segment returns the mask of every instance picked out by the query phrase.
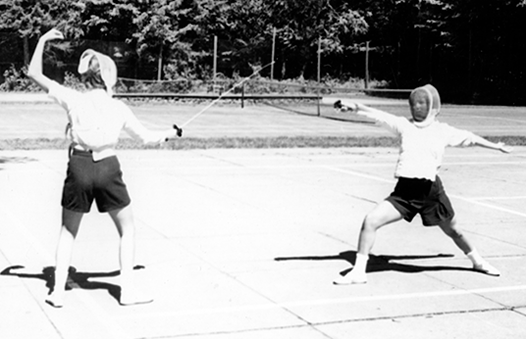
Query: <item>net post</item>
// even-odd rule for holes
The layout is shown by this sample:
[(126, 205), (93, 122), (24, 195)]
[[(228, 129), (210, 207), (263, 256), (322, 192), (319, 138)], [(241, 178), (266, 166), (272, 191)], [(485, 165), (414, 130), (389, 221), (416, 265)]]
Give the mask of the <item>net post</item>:
[(217, 67), (217, 50), (218, 40), (217, 36), (214, 36), (213, 56), (213, 77), (214, 81), (216, 79)]
[(244, 108), (244, 101), (245, 87), (244, 82), (241, 87), (241, 108)]
[(319, 37), (318, 42), (318, 56), (317, 75), (318, 84), (317, 93), (317, 116), (319, 116), (321, 115), (320, 110), (320, 96), (321, 76), (321, 69), (320, 71), (321, 65), (321, 37)]
[(366, 42), (365, 59), (365, 89), (368, 89), (369, 87), (369, 47), (369, 41)]
[(271, 81), (273, 80), (274, 76), (274, 67), (275, 51), (276, 33), (276, 29), (274, 26), (273, 31), (272, 45), (271, 58), (272, 63), (271, 66), (270, 77)]

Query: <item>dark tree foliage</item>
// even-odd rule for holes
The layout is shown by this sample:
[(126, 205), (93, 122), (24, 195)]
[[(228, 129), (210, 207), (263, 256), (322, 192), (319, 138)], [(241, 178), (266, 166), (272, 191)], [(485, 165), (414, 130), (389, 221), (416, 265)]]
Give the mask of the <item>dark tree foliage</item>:
[(526, 104), (526, 64), (521, 61), (526, 59), (526, 2), (522, 0), (389, 0), (380, 1), (366, 0), (357, 0), (352, 3), (366, 12), (366, 20), (370, 26), (368, 37), (377, 48), (371, 57), (371, 67), (375, 77), (388, 80), (391, 87), (404, 88), (412, 88), (425, 83), (432, 83), (436, 85), (447, 100), (463, 102), (505, 104)]
[[(321, 51), (321, 74), (323, 78), (344, 80), (354, 77), (364, 77), (364, 46), (370, 45), (369, 71), (373, 79), (385, 80), (390, 88), (412, 88), (425, 83), (433, 83), (448, 101), (522, 105), (526, 104), (526, 6), (526, 0), (242, 0), (0, 0), (0, 67), (5, 70), (11, 62), (19, 67), (27, 63), (37, 38), (51, 27), (57, 27), (66, 34), (66, 41), (53, 43), (46, 51), (47, 68), (53, 66), (58, 73), (74, 69), (79, 53), (89, 47), (98, 49), (116, 58), (121, 76), (154, 79), (201, 79), (211, 76), (214, 36), (218, 38), (218, 71), (228, 77), (250, 75), (256, 67), (270, 63), (273, 44), (275, 49), (274, 79), (316, 79), (318, 56)], [(270, 76), (268, 67), (262, 75)]]
[(441, 80), (445, 86), (455, 85), (456, 95), (460, 97), (468, 97), (475, 102), (487, 103), (526, 104), (526, 65), (524, 61), (526, 57), (526, 3), (521, 0), (465, 1), (457, 2), (449, 0), (452, 8), (451, 18), (448, 28), (451, 38), (451, 48), (448, 54), (447, 66), (442, 69), (443, 75), (449, 74), (454, 77), (449, 81), (445, 75)]
[(314, 77), (316, 73), (318, 42), (322, 40), (322, 51), (325, 56), (331, 57), (340, 56), (351, 50), (355, 44), (354, 38), (366, 32), (367, 24), (357, 12), (350, 10), (345, 2), (324, 0), (264, 0), (242, 1), (202, 1), (206, 4), (207, 14), (202, 21), (207, 37), (218, 36), (220, 43), (219, 50), (223, 64), (220, 68), (228, 75), (234, 72), (244, 75), (252, 73), (253, 65), (262, 65), (270, 62), (274, 30), (276, 34), (276, 74), (277, 78)]

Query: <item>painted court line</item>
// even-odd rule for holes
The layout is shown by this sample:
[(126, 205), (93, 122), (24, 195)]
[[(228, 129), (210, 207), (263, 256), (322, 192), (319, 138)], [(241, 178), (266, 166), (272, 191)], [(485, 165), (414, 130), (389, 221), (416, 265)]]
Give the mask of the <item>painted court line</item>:
[(460, 162), (462, 161), (453, 162), (449, 161), (444, 163), (444, 165), (526, 165), (526, 161), (466, 161)]
[[(526, 213), (519, 212), (514, 210), (479, 201), (471, 198), (467, 198), (453, 194), (448, 194), (450, 197), (467, 202), (477, 205), (489, 208), (503, 212), (526, 218)], [(372, 175), (362, 173), (353, 171), (336, 168), (329, 166), (323, 166), (330, 170), (348, 174), (381, 182), (395, 183), (393, 180), (389, 180), (379, 177)]]
[[(260, 151), (264, 154), (259, 155), (235, 156), (232, 157), (226, 156), (217, 157), (204, 154), (198, 151), (191, 151), (191, 154), (195, 154), (199, 157), (209, 158), (213, 160), (221, 161), (228, 160), (230, 165), (208, 165), (186, 166), (179, 164), (178, 168), (202, 170), (200, 169), (209, 169), (211, 170), (232, 168), (233, 165), (250, 169), (269, 169), (292, 168), (304, 169), (315, 168), (324, 168), (336, 166), (334, 164), (320, 163), (317, 161), (326, 159), (337, 160), (355, 159), (358, 155), (363, 157), (364, 153), (316, 155), (310, 158), (309, 153), (291, 157), (286, 153), (279, 152), (273, 155), (265, 154), (264, 150)], [(461, 155), (452, 154), (445, 157), (444, 166), (453, 165), (479, 165), (483, 166), (488, 165), (522, 165), (526, 166), (526, 160), (503, 161), (501, 160), (471, 161), (456, 161), (447, 159), (462, 158), (460, 159), (473, 158), (478, 159), (483, 158), (500, 159), (502, 155), (461, 154)], [(393, 147), (393, 152), (380, 156), (383, 158), (393, 159), (393, 161), (385, 162), (365, 162), (342, 164), (337, 164), (337, 166), (346, 168), (361, 167), (394, 167), (398, 153)], [(258, 160), (263, 157), (279, 161), (285, 159), (309, 162), (313, 163), (295, 164), (288, 164), (282, 165), (278, 164), (266, 165), (256, 165), (244, 164), (243, 161)], [(143, 164), (148, 168), (173, 168), (173, 166), (162, 166), (167, 162), (165, 158), (154, 157), (150, 158), (138, 165), (142, 170)], [(146, 166), (153, 163), (157, 164), (154, 166)]]
[(508, 286), (462, 290), (451, 290), (388, 295), (378, 295), (357, 297), (304, 300), (280, 303), (258, 304), (239, 306), (195, 309), (167, 312), (154, 312), (146, 314), (130, 314), (118, 317), (128, 319), (140, 319), (169, 317), (199, 315), (226, 313), (234, 313), (296, 308), (301, 307), (324, 306), (365, 302), (416, 299), (454, 296), (477, 295), (503, 292), (522, 291), (526, 290), (526, 285), (517, 285), (513, 286)]
[(514, 215), (526, 218), (526, 213), (519, 212), (517, 211), (487, 203), (482, 202), (475, 199), (470, 198), (466, 198), (456, 195), (451, 194), (450, 196), (457, 199), (477, 205), (489, 208)]
[(332, 171), (348, 174), (359, 177), (369, 179), (376, 181), (387, 183), (395, 183), (395, 181), (390, 179), (386, 179), (381, 177), (376, 176), (358, 172), (339, 168), (331, 166), (319, 166), (328, 170)]
[(503, 117), (487, 116), (469, 115), (469, 118), (477, 118), (483, 120), (497, 120), (513, 122), (520, 123), (525, 123), (526, 125), (526, 121), (523, 119), (504, 118)]
[(526, 199), (526, 196), (492, 196), (490, 197), (484, 197), (470, 198), (473, 200), (519, 200)]

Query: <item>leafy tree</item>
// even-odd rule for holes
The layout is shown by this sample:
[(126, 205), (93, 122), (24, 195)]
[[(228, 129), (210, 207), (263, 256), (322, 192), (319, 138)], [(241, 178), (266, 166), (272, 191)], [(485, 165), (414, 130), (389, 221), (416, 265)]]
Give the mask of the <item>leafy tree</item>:
[[(269, 15), (265, 10), (264, 1), (260, 0), (248, 1), (221, 1), (205, 0), (200, 2), (203, 14), (199, 18), (199, 23), (202, 29), (202, 40), (199, 45), (201, 51), (212, 51), (214, 37), (218, 37), (218, 70), (229, 77), (234, 73), (244, 75), (252, 73), (250, 65), (260, 64), (269, 62), (270, 57), (271, 41), (269, 29)], [(208, 58), (207, 62), (211, 65), (212, 59)]]
[(526, 89), (526, 66), (524, 62), (526, 54), (526, 3), (522, 0), (503, 0), (477, 1), (469, 0), (458, 2), (451, 0), (445, 1), (452, 11), (447, 24), (449, 51), (447, 58), (448, 76), (443, 83), (453, 84), (456, 89), (456, 96), (475, 102), (498, 102), (512, 104), (526, 103), (523, 94)]
[[(29, 44), (30, 40), (34, 40), (52, 27), (59, 27), (68, 34), (78, 36), (80, 31), (74, 23), (78, 22), (79, 12), (82, 7), (82, 3), (65, 0), (0, 0), (0, 31), (15, 33), (23, 40), (23, 59), (25, 64), (28, 64), (30, 56), (29, 49)], [(69, 44), (65, 43), (54, 44), (56, 49), (60, 49), (64, 51), (68, 49)]]
[(318, 48), (318, 43), (321, 39), (323, 52), (328, 56), (341, 55), (353, 49), (356, 37), (367, 31), (367, 25), (360, 14), (356, 11), (350, 10), (345, 1), (317, 0), (275, 0), (271, 1), (255, 0), (250, 2), (239, 0), (220, 2), (207, 1), (209, 13), (204, 21), (209, 36), (218, 36), (223, 48), (222, 59), (230, 63), (231, 69), (241, 73), (250, 71), (249, 64), (265, 64), (270, 62), (273, 34), (275, 28), (279, 53), (276, 62), (281, 65), (281, 77), (313, 76), (315, 73)]
[(175, 73), (188, 76), (192, 73), (189, 69), (198, 67), (196, 65), (198, 53), (193, 53), (192, 46), (193, 40), (198, 34), (198, 29), (194, 18), (199, 15), (199, 8), (195, 0), (191, 0), (157, 0), (159, 1), (146, 2), (139, 10), (139, 15), (134, 18), (133, 24), (137, 27), (128, 41), (134, 44), (140, 57), (150, 63), (156, 61), (158, 62), (158, 79), (161, 79), (161, 73), (163, 60), (167, 60), (178, 65), (176, 68)]
[(302, 1), (298, 0), (277, 0), (272, 2), (269, 8), (274, 25), (278, 30), (279, 39), (283, 47), (282, 56), (290, 69), (301, 76), (307, 75), (308, 71), (313, 72), (316, 68), (317, 53), (319, 40), (322, 39), (322, 50), (326, 57), (353, 52), (357, 47), (359, 37), (367, 32), (368, 26), (360, 12), (349, 8), (347, 1), (314, 0)]
[(124, 41), (130, 37), (130, 33), (135, 32), (134, 20), (139, 13), (137, 6), (136, 1), (120, 0), (86, 0), (81, 2), (81, 10), (78, 14), (82, 30), (82, 36), (84, 39), (108, 41)]
[[(372, 46), (370, 69), (375, 78), (388, 81), (392, 88), (411, 88), (429, 81), (435, 84), (447, 99), (463, 101), (526, 104), (526, 80), (526, 0), (250, 0), (86, 0), (80, 1), (58, 0), (0, 0), (0, 58), (3, 69), (9, 68), (11, 81), (23, 64), (29, 62), (31, 48), (41, 34), (55, 26), (67, 35), (64, 41), (51, 43), (46, 50), (45, 66), (57, 79), (66, 70), (71, 70), (83, 48), (93, 47), (116, 58), (121, 75), (143, 78), (205, 78), (210, 75), (214, 35), (219, 38), (219, 70), (228, 76), (249, 75), (255, 66), (270, 63), (274, 30), (276, 34), (275, 74), (279, 78), (316, 78), (318, 45), (321, 41), (323, 75), (335, 78), (363, 75), (363, 45), (368, 40)], [(10, 60), (16, 61), (18, 69), (10, 68)]]
[(372, 58), (372, 69), (383, 79), (389, 80), (391, 86), (399, 88), (411, 88), (429, 81), (437, 85), (447, 100), (482, 102), (501, 102), (516, 103), (520, 101), (526, 86), (524, 79), (526, 72), (523, 61), (526, 56), (526, 3), (522, 0), (467, 0), (463, 1), (449, 0), (357, 0), (352, 3), (362, 11), (370, 27), (367, 37), (375, 48)]

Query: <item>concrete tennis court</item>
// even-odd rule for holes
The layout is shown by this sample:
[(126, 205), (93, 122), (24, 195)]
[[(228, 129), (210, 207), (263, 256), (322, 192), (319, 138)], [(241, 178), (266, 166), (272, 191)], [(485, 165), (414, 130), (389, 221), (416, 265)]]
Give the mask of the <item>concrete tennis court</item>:
[[(1, 338), (401, 338), (517, 338), (526, 337), (526, 219), (526, 147), (516, 147), (511, 155), (479, 148), (449, 149), (440, 175), (456, 209), (461, 226), (483, 255), (503, 272), (498, 279), (471, 271), (470, 263), (439, 229), (421, 227), (418, 219), (410, 224), (402, 222), (380, 230), (369, 267), (369, 283), (361, 286), (334, 286), (331, 279), (350, 268), (361, 220), (376, 202), (391, 192), (397, 152), (394, 148), (297, 149), (149, 151), (122, 150), (118, 152), (132, 199), (138, 228), (137, 245), (137, 272), (156, 298), (152, 304), (120, 308), (115, 297), (118, 292), (117, 234), (108, 216), (98, 214), (95, 208), (84, 218), (72, 261), (75, 270), (63, 309), (53, 309), (44, 302), (60, 223), (60, 198), (67, 160), (65, 150), (0, 151), (0, 207), (0, 292)], [(271, 135), (306, 135), (321, 130), (330, 135), (349, 133), (385, 133), (377, 127), (292, 114), (259, 107), (243, 111), (224, 106), (207, 113), (186, 128), (185, 135), (205, 137), (217, 133), (254, 135), (257, 126)], [(10, 138), (61, 137), (65, 118), (53, 104), (2, 104), (2, 129)], [(485, 110), (473, 112), (473, 117), (459, 116), (453, 107), (443, 110), (443, 121), (487, 135), (524, 135), (525, 109), (506, 109), (506, 116), (485, 115)], [(156, 128), (191, 117), (196, 108), (181, 109), (179, 114), (144, 105), (137, 114), (149, 127)]]

